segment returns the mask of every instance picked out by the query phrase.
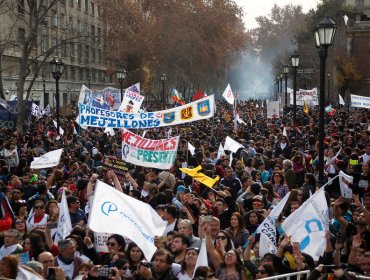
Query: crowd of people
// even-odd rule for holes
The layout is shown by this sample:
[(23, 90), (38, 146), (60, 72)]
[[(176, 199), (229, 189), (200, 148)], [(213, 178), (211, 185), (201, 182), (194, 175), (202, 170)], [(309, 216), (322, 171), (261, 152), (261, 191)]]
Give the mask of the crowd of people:
[[(32, 119), (21, 135), (16, 129), (0, 128), (0, 194), (2, 201), (0, 228), (0, 276), (9, 279), (20, 279), (20, 269), (44, 279), (60, 279), (169, 280), (209, 279), (232, 280), (260, 279), (286, 273), (311, 270), (306, 279), (355, 279), (360, 275), (370, 277), (370, 189), (370, 113), (365, 110), (338, 109), (335, 114), (325, 116), (325, 179), (334, 178), (341, 170), (355, 179), (350, 186), (353, 192), (352, 200), (342, 197), (338, 178), (325, 187), (331, 229), (326, 234), (326, 246), (324, 254), (317, 260), (300, 250), (299, 244), (279, 230), (279, 225), (318, 190), (318, 111), (313, 107), (308, 114), (298, 109), (297, 123), (293, 125), (291, 113), (287, 113), (276, 119), (266, 119), (266, 102), (251, 100), (237, 102), (236, 110), (243, 122), (233, 122), (232, 105), (218, 101), (216, 115), (211, 119), (171, 127), (171, 134), (181, 136), (175, 163), (171, 170), (161, 170), (131, 165), (122, 180), (112, 171), (102, 173), (102, 164), (105, 158), (122, 158), (120, 131), (116, 129), (112, 137), (99, 128), (81, 129), (75, 121), (76, 116), (60, 118), (64, 135), (58, 135), (51, 116)], [(101, 180), (120, 191), (150, 205), (168, 223), (163, 236), (156, 236), (154, 242), (157, 250), (151, 259), (145, 259), (142, 249), (125, 237), (125, 232), (110, 235), (106, 242), (107, 253), (98, 252), (94, 239), (96, 235), (87, 225), (96, 180)], [(288, 201), (276, 223), (277, 252), (260, 255), (259, 250), (260, 235), (256, 230), (270, 212), (289, 192)], [(65, 192), (73, 228), (67, 237), (55, 242), (55, 231), (58, 221), (60, 202)], [(30, 165), (34, 158), (63, 147), (63, 153), (58, 167), (31, 170)], [(200, 165), (205, 176), (221, 178), (211, 189), (180, 171), (181, 167), (195, 168)], [(227, 135), (243, 145), (236, 153), (218, 153), (219, 145), (223, 144)], [(169, 127), (148, 129), (144, 137), (154, 139), (168, 138)], [(196, 266), (202, 240), (206, 242), (208, 266)], [(148, 112), (159, 108), (152, 104), (143, 104)], [(196, 148), (193, 155), (188, 149), (188, 141)], [(7, 204), (15, 215), (7, 215)]]

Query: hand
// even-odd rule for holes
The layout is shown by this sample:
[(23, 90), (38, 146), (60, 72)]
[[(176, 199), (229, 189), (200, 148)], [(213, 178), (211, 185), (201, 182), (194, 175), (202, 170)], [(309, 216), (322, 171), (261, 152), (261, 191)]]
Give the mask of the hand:
[(142, 265), (139, 265), (138, 272), (141, 275), (146, 279), (148, 280), (148, 279), (152, 278), (152, 273), (150, 269), (151, 268), (148, 268)]
[(358, 207), (362, 208), (363, 206), (359, 199), (359, 196), (354, 194), (353, 195), (353, 204), (357, 207)]
[(92, 245), (93, 244), (90, 238), (86, 236), (83, 241), (84, 244), (88, 247)]
[(92, 182), (95, 182), (97, 180), (98, 176), (98, 175), (94, 173), (95, 174), (92, 174), (89, 180)]
[(352, 247), (357, 249), (361, 246), (362, 242), (362, 239), (360, 235), (358, 235), (360, 234), (356, 235), (353, 237), (352, 246)]
[(251, 247), (252, 247), (255, 241), (255, 237), (252, 235), (251, 234), (248, 238), (249, 242), (248, 246)]
[(291, 241), (290, 242), (290, 237), (286, 236), (280, 243), (280, 246), (283, 248), (288, 247), (286, 246), (290, 245)]
[(112, 268), (114, 273), (113, 272), (114, 276), (110, 277), (110, 279), (115, 280), (121, 280), (120, 274), (118, 268), (116, 267), (114, 267)]
[(55, 273), (55, 279), (58, 280), (65, 280), (66, 278), (65, 273), (61, 267), (54, 267)]
[(325, 236), (328, 242), (329, 241), (331, 240), (331, 232), (329, 231), (327, 231), (325, 235)]
[(227, 195), (227, 193), (223, 191), (218, 191), (217, 194), (222, 197), (226, 197)]
[(99, 273), (98, 271), (101, 266), (102, 265), (97, 265), (93, 266), (89, 273), (90, 276), (95, 277), (99, 277)]
[(320, 265), (315, 268), (315, 269), (321, 273), (322, 273), (323, 267), (324, 269), (324, 265), (322, 264), (320, 264)]

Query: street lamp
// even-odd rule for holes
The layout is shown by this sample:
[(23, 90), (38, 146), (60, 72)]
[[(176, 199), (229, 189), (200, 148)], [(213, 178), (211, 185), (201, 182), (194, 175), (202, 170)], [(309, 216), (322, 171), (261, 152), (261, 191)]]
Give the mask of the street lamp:
[(162, 106), (163, 108), (161, 109), (165, 109), (165, 83), (167, 79), (167, 78), (166, 74), (161, 74), (160, 78), (162, 82)]
[[(279, 74), (280, 84), (280, 98), (282, 96), (283, 90), (283, 80), (284, 74), (282, 73)], [(277, 100), (279, 100), (278, 98)]]
[(291, 55), (290, 59), (292, 68), (293, 68), (293, 124), (296, 125), (296, 98), (297, 84), (296, 79), (297, 73), (297, 69), (299, 65), (300, 56), (296, 53), (292, 55)]
[(316, 29), (314, 34), (316, 47), (319, 47), (320, 67), (320, 86), (319, 109), (319, 157), (318, 168), (319, 174), (318, 181), (321, 187), (324, 180), (324, 141), (325, 133), (324, 129), (325, 99), (325, 65), (329, 46), (332, 45), (336, 30), (336, 23), (326, 16), (319, 24)]
[(285, 110), (287, 110), (288, 106), (288, 99), (287, 84), (287, 80), (289, 71), (289, 67), (290, 66), (286, 65), (283, 67), (283, 71), (285, 78)]
[(117, 78), (120, 82), (120, 89), (121, 99), (121, 103), (123, 100), (123, 83), (126, 77), (126, 70), (122, 68), (118, 70), (116, 74), (117, 76)]
[[(46, 104), (45, 103), (46, 89), (45, 82), (46, 84), (46, 74), (44, 73), (42, 74), (43, 88), (43, 92), (44, 106), (45, 108), (45, 105), (48, 105)], [(47, 100), (47, 102), (48, 104), (49, 100)]]
[(279, 89), (279, 79), (277, 74), (274, 79), (275, 92), (274, 93), (276, 99), (277, 101), (277, 97)]
[(60, 106), (59, 101), (60, 103), (59, 90), (59, 80), (63, 72), (64, 64), (62, 60), (60, 59), (54, 58), (50, 61), (51, 71), (53, 77), (56, 81), (56, 105), (57, 125), (57, 133), (59, 136), (59, 129), (60, 125), (59, 118), (59, 112)]

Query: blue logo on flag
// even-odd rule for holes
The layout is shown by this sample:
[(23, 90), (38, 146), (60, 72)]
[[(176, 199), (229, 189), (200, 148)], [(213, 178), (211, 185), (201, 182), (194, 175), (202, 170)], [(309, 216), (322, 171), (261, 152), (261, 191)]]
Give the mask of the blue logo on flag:
[(169, 113), (164, 113), (163, 120), (164, 123), (172, 123), (175, 119), (175, 113), (173, 112)]
[(209, 100), (204, 100), (206, 101), (202, 101), (197, 104), (198, 114), (201, 116), (205, 116), (209, 114), (211, 110), (210, 108), (210, 104)]
[(104, 215), (109, 216), (107, 215), (111, 212), (114, 212), (118, 210), (118, 207), (113, 203), (109, 201), (107, 201), (103, 203), (101, 207), (101, 210)]

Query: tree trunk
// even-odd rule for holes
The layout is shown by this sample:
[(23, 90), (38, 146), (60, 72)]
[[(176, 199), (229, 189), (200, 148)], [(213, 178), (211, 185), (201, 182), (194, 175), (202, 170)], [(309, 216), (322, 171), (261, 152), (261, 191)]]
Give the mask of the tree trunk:
[[(0, 71), (0, 97), (1, 99), (5, 99), (3, 80), (3, 71)], [(3, 69), (2, 64), (3, 64), (3, 60), (2, 53), (0, 55), (0, 69)]]

